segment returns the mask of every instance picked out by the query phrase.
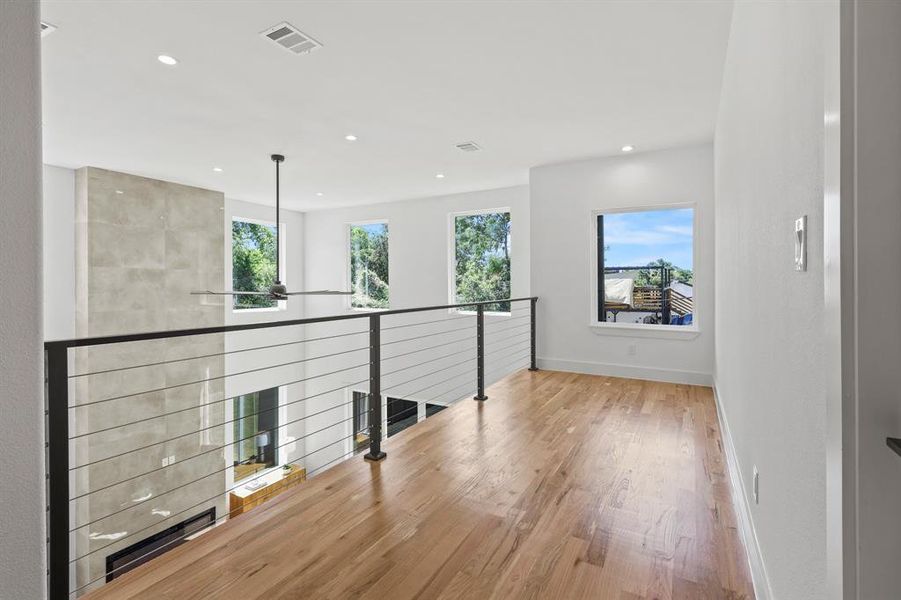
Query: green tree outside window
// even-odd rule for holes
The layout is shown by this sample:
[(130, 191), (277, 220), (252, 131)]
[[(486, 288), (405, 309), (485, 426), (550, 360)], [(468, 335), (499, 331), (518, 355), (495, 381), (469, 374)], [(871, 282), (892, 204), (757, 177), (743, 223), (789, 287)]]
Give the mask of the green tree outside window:
[[(456, 216), (455, 221), (455, 275), (456, 303), (472, 301), (478, 302), (509, 298), (511, 294), (511, 274), (510, 241), (511, 221), (509, 212)], [(485, 306), (485, 311), (502, 312), (510, 312), (510, 302), (502, 302)]]
[(388, 225), (383, 223), (350, 226), (350, 256), (351, 306), (355, 308), (389, 308), (388, 243)]
[[(233, 220), (232, 232), (233, 291), (266, 291), (276, 281), (276, 231), (273, 225)], [(277, 301), (265, 296), (234, 296), (234, 309), (269, 308), (277, 306)]]

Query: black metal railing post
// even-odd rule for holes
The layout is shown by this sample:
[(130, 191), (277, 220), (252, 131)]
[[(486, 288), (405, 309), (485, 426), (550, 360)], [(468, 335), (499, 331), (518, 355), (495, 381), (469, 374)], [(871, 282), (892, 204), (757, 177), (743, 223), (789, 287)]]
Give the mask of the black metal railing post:
[(62, 344), (47, 345), (45, 352), (46, 394), (46, 414), (47, 422), (45, 447), (47, 451), (47, 494), (48, 596), (51, 600), (61, 600), (69, 597), (69, 454), (68, 427), (68, 347)]
[(370, 461), (380, 461), (386, 457), (386, 453), (381, 450), (382, 432), (381, 370), (381, 347), (380, 336), (381, 326), (379, 313), (370, 315), (370, 377), (369, 382), (370, 386), (369, 397), (369, 433), (370, 451), (363, 458)]
[(484, 305), (480, 303), (477, 307), (477, 393), (474, 399), (479, 401), (483, 401), (487, 399), (484, 388), (485, 386), (485, 376), (484, 360), (485, 356), (484, 337), (485, 328), (484, 327)]
[(538, 371), (537, 363), (536, 339), (536, 313), (537, 297), (532, 297), (530, 300), (530, 364), (529, 371)]

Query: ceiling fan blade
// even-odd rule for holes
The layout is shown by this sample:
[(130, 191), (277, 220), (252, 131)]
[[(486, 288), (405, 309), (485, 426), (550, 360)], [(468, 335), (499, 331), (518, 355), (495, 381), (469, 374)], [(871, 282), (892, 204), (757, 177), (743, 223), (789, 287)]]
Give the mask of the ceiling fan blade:
[(312, 290), (314, 291), (294, 292), (288, 292), (284, 295), (290, 296), (295, 295), (352, 295), (352, 292), (347, 292), (331, 290)]
[(223, 295), (240, 296), (244, 295), (253, 296), (268, 296), (271, 294), (268, 292), (259, 292), (237, 291), (225, 291), (221, 292), (206, 290), (202, 291), (191, 291), (190, 294), (193, 295)]

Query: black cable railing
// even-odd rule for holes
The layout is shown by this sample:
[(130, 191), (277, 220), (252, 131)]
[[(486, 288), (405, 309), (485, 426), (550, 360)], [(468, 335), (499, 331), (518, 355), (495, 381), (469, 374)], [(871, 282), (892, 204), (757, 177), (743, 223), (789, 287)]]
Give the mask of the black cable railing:
[[(204, 527), (213, 527), (244, 512), (242, 499), (251, 497), (260, 505), (280, 492), (357, 454), (366, 443), (365, 459), (378, 462), (387, 456), (381, 447), (385, 439), (466, 397), (486, 401), (486, 385), (524, 367), (536, 370), (536, 297), (338, 315), (295, 320), (47, 342), (45, 346), (47, 439), (48, 585), (52, 600), (82, 595), (199, 533), (182, 525), (202, 516)], [(509, 310), (504, 315), (487, 311), (499, 306)], [(312, 331), (318, 325), (335, 331)]]

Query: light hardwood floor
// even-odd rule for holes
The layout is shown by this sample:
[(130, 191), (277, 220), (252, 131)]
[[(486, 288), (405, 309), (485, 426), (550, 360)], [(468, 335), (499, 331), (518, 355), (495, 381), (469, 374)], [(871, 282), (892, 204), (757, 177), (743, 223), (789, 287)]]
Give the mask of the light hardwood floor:
[(490, 387), (487, 402), (462, 401), (386, 442), (387, 460), (373, 465), (357, 457), (320, 474), (294, 490), (133, 571), (90, 595), (90, 600), (127, 598), (184, 600), (206, 598), (224, 599), (355, 598), (399, 600), (408, 598), (686, 599), (753, 599), (745, 552), (737, 531), (714, 402), (710, 388), (545, 371), (519, 372)]

